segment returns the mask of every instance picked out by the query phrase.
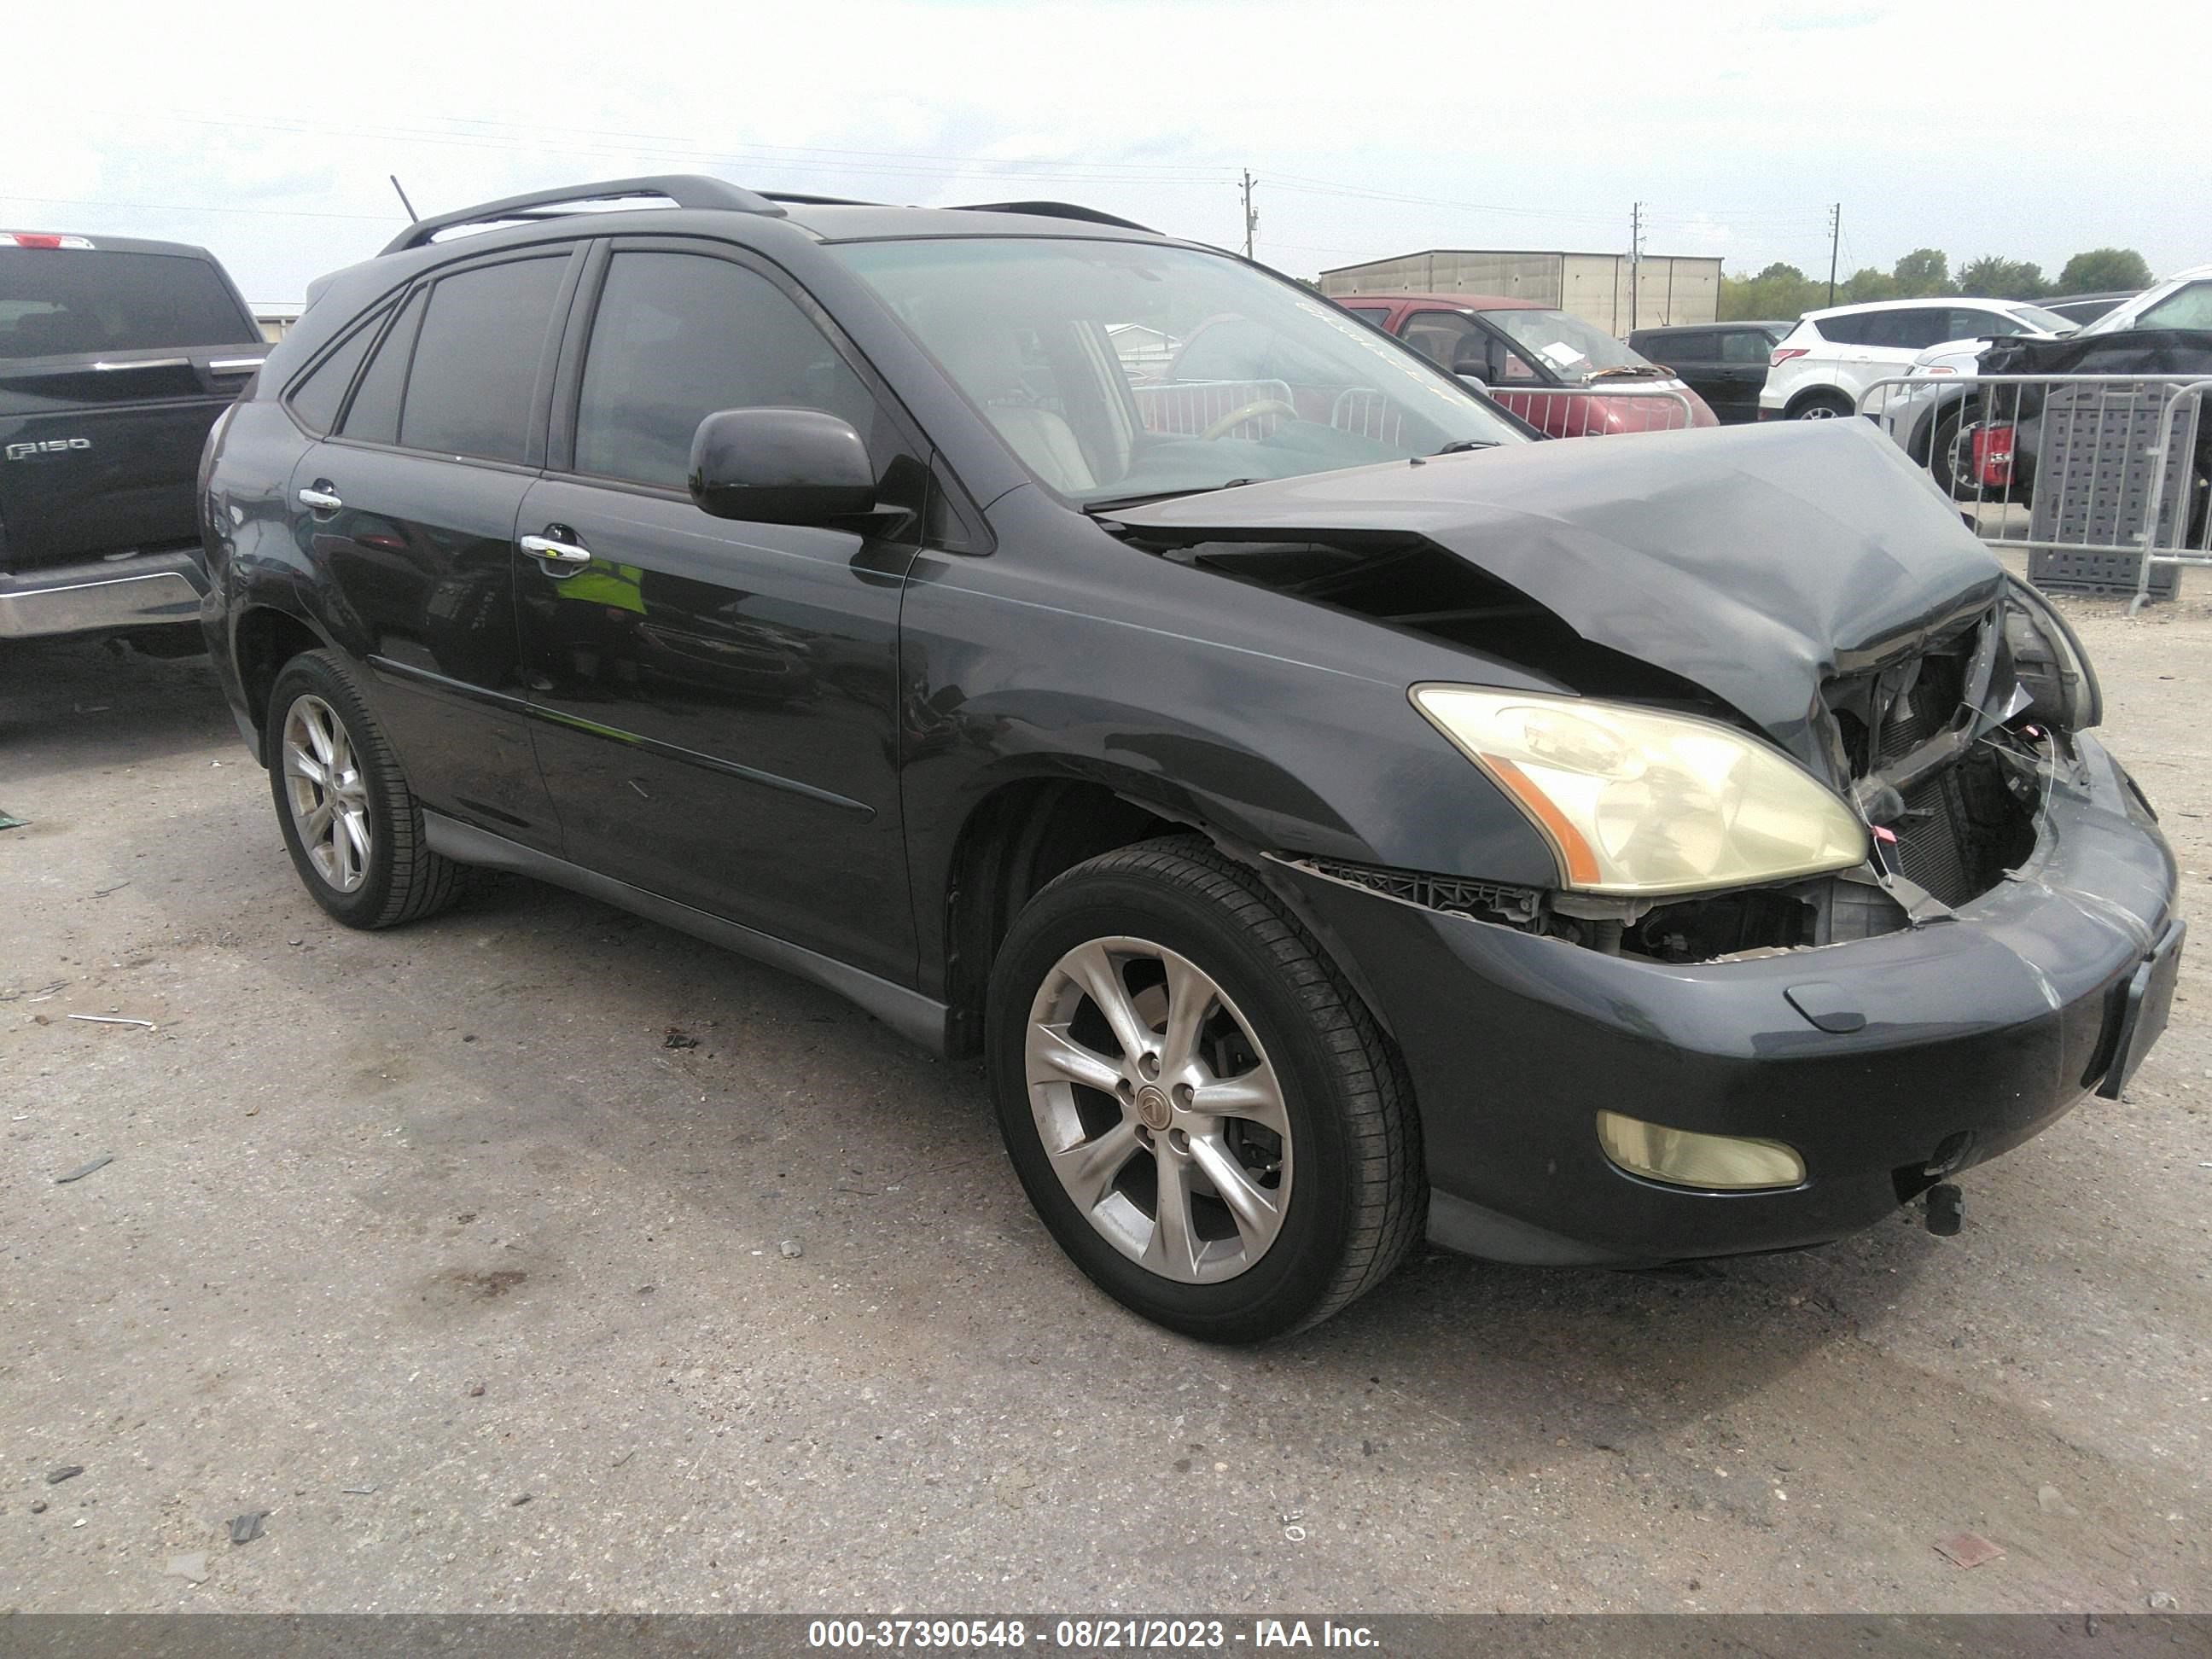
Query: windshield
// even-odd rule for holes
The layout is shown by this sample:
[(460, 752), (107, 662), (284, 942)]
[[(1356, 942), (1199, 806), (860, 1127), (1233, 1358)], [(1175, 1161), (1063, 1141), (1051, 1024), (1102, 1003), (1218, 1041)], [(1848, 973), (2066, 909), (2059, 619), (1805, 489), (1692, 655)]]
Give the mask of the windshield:
[(2021, 304), (2010, 307), (2011, 314), (2033, 329), (2054, 335), (2065, 335), (2076, 331), (2080, 325), (2077, 322), (2059, 313), (2031, 305)]
[(1562, 311), (1504, 309), (1483, 312), (1483, 320), (1506, 334), (1514, 343), (1567, 382), (1585, 380), (1606, 370), (1657, 371), (1645, 358), (1596, 327)]
[(849, 243), (834, 250), (874, 289), (1042, 482), (1084, 506), (1206, 489), (1435, 453), (1442, 448), (1525, 441), (1520, 428), (1453, 380), (1325, 300), (1220, 255), (1157, 244), (1032, 237)]

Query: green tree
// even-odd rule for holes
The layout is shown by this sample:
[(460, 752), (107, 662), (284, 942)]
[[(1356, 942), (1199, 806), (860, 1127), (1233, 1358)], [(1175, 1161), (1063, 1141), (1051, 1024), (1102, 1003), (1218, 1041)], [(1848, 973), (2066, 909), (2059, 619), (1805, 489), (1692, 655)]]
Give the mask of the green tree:
[(2152, 285), (2154, 276), (2142, 256), (2133, 249), (2100, 248), (2079, 252), (2068, 260), (2057, 280), (2056, 290), (2067, 294), (2143, 289)]
[(1972, 260), (1961, 268), (1958, 278), (1958, 292), (1970, 295), (2023, 301), (2039, 299), (2051, 291), (2038, 264), (1989, 254)]
[(1814, 283), (1794, 265), (1776, 262), (1750, 278), (1722, 277), (1717, 313), (1720, 320), (1794, 319), (1802, 312), (1825, 304), (1826, 283)]
[(1941, 250), (1923, 247), (1899, 258), (1893, 270), (1896, 297), (1921, 297), (1951, 294), (1956, 291), (1949, 278), (1948, 256)]
[(1839, 303), (1858, 303), (1881, 301), (1897, 297), (1897, 284), (1893, 276), (1872, 267), (1866, 267), (1854, 272), (1845, 283), (1839, 286), (1837, 297)]

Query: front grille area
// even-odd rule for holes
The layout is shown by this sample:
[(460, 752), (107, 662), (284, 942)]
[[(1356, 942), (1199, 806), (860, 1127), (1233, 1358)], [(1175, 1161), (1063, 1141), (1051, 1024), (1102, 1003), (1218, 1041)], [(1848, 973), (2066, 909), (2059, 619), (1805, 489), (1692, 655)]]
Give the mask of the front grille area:
[[(1985, 893), (2031, 853), (2035, 838), (2032, 814), (2009, 787), (1991, 743), (1978, 743), (1955, 763), (1916, 784), (1903, 794), (1905, 814), (1888, 826), (1898, 836), (1891, 854), (1900, 872), (1945, 904), (1956, 908)], [(1864, 720), (1839, 705), (1845, 699), (1831, 695), (1855, 781), (1899, 760), (1949, 724), (1963, 702), (1966, 654), (1972, 643), (1971, 636), (1956, 649), (1921, 658), (1912, 685), (1889, 705), (1877, 743), (1869, 744)]]

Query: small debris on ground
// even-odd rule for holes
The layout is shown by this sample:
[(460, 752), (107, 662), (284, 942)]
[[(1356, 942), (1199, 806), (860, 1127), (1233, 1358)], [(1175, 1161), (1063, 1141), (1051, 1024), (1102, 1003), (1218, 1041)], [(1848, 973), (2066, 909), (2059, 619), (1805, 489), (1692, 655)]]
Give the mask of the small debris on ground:
[(2040, 1508), (2046, 1513), (2057, 1513), (2065, 1509), (2064, 1498), (2057, 1487), (2046, 1484), (2039, 1487), (2038, 1493), (2038, 1501)]
[(1972, 1532), (1964, 1532), (1937, 1542), (1933, 1546), (1937, 1552), (1962, 1569), (1970, 1569), (2002, 1557), (2005, 1551), (1987, 1539)]
[(0, 831), (18, 827), (27, 827), (27, 821), (11, 816), (4, 811), (0, 811)]
[(785, 1259), (799, 1259), (803, 1255), (803, 1248), (800, 1242), (795, 1239), (785, 1239), (779, 1246), (781, 1255)]
[(164, 1569), (165, 1575), (182, 1577), (195, 1584), (204, 1583), (208, 1577), (207, 1555), (204, 1551), (191, 1553), (169, 1556)]
[(663, 1047), (672, 1049), (686, 1049), (700, 1047), (700, 1040), (677, 1026), (671, 1025), (664, 1029)]
[(86, 1468), (82, 1465), (66, 1464), (50, 1469), (46, 1475), (46, 1480), (48, 1485), (58, 1485), (84, 1473)]
[(465, 1391), (470, 1397), (483, 1397), (486, 1392), (486, 1385), (481, 1382), (471, 1382)]
[(342, 1495), (372, 1495), (377, 1491), (377, 1487), (374, 1486), (341, 1488)]
[(2179, 1612), (2179, 1599), (2171, 1592), (2159, 1591), (2150, 1594), (2147, 1598), (2147, 1606), (2151, 1611), (2170, 1613)]
[(242, 1545), (264, 1536), (264, 1523), (270, 1510), (250, 1510), (231, 1519), (228, 1524), (228, 1535), (233, 1545)]
[(155, 1023), (145, 1019), (128, 1017), (70, 1014), (65, 1018), (74, 1021), (133, 1026), (153, 1030), (158, 1029)]
[(635, 1451), (634, 1448), (623, 1452), (621, 1455), (611, 1460), (611, 1468), (621, 1468), (635, 1456)]
[(128, 879), (103, 888), (94, 890), (91, 896), (96, 897), (106, 896), (131, 884)]
[(114, 1161), (115, 1154), (106, 1153), (76, 1169), (55, 1177), (55, 1184), (67, 1184), (81, 1180)]
[(28, 1506), (31, 1513), (34, 1514), (43, 1514), (47, 1510), (48, 1505), (44, 1499), (33, 1499)]
[(528, 1504), (532, 1501), (532, 1494), (525, 1492), (509, 1499), (510, 1506), (519, 1507)]

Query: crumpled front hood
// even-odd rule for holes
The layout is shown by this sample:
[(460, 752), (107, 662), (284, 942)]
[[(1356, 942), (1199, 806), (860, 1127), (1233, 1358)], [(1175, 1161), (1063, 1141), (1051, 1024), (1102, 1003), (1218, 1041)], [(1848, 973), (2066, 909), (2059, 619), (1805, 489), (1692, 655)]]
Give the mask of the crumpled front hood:
[(1814, 730), (1821, 683), (1910, 653), (1927, 639), (1995, 602), (2004, 581), (2001, 567), (1894, 445), (1863, 420), (1841, 420), (1528, 445), (1261, 483), (1115, 511), (1112, 517), (1141, 530), (1183, 537), (1284, 538), (1379, 531), (1418, 534), (1521, 591), (1588, 640), (1666, 669), (1722, 698), (1810, 764), (1820, 750)]

